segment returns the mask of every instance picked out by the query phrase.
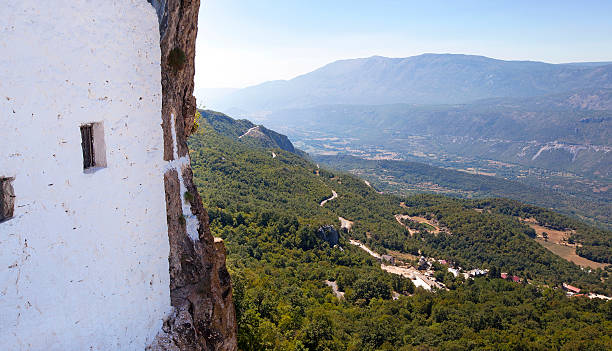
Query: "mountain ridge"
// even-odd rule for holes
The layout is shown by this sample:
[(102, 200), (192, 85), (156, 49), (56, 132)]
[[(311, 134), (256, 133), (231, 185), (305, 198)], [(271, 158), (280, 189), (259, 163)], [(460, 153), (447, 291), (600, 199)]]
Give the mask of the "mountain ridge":
[(222, 113), (210, 110), (199, 110), (200, 116), (210, 124), (215, 131), (221, 134), (232, 138), (258, 147), (269, 148), (278, 148), (293, 153), (299, 153), (286, 135), (281, 134), (267, 128), (262, 125), (256, 125), (245, 119), (236, 120)]
[(581, 63), (553, 64), (535, 61), (507, 61), (474, 55), (452, 54), (423, 54), (404, 58), (391, 58), (380, 56), (335, 61), (310, 72), (288, 80), (275, 80), (238, 90), (213, 103), (214, 107), (221, 110), (238, 109), (252, 113), (286, 108), (305, 107), (329, 104), (380, 104), (403, 103), (435, 104), (442, 103), (465, 103), (487, 98), (504, 97), (530, 97), (591, 88), (612, 88), (612, 64)]

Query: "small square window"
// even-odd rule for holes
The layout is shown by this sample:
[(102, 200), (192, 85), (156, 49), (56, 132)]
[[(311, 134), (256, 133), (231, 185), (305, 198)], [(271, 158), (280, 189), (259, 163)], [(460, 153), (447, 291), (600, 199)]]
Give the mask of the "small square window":
[(80, 129), (82, 141), (83, 161), (83, 169), (86, 170), (98, 167), (106, 167), (106, 154), (104, 138), (103, 122), (98, 122), (81, 125)]
[(0, 223), (13, 217), (14, 213), (14, 208), (15, 198), (14, 189), (12, 184), (13, 178), (0, 177)]

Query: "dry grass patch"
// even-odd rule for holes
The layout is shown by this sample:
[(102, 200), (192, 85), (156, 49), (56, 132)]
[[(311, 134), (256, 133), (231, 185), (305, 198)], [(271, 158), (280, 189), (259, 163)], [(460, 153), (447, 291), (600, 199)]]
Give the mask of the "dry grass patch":
[[(535, 218), (519, 218), (519, 220), (529, 225), (536, 233), (536, 241), (551, 252), (566, 260), (574, 263), (580, 266), (594, 269), (599, 268), (604, 268), (607, 264), (595, 262), (580, 256), (576, 252), (576, 248), (580, 244), (570, 244), (568, 241), (569, 237), (575, 232), (572, 230), (567, 230), (563, 231), (557, 230), (540, 225)], [(544, 238), (546, 233), (547, 239)]]
[(580, 256), (576, 254), (576, 246), (563, 245), (559, 244), (549, 241), (548, 242), (540, 238), (537, 238), (536, 241), (544, 247), (553, 253), (568, 261), (572, 262), (580, 266), (585, 267), (596, 269), (597, 268), (604, 268), (607, 264), (595, 262), (588, 259)]
[(354, 223), (355, 222), (353, 222), (342, 217), (338, 217), (339, 220), (341, 224), (341, 229), (346, 229), (347, 233), (348, 232), (351, 230)]
[(388, 250), (388, 254), (394, 256), (395, 258), (404, 262), (414, 261), (419, 259), (419, 257), (414, 255), (397, 251), (392, 250)]
[(547, 238), (549, 242), (561, 245), (576, 246), (568, 243), (568, 239), (574, 232), (573, 230), (569, 230), (561, 231), (550, 228), (545, 227), (540, 225), (534, 218), (526, 218), (528, 219), (518, 218), (522, 221), (528, 224), (531, 228), (535, 230), (537, 238), (544, 239), (546, 234)]

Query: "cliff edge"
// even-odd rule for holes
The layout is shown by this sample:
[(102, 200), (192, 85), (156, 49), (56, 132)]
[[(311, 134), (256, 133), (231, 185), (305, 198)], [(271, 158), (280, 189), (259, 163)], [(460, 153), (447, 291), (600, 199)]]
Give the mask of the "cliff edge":
[(169, 241), (170, 245), (170, 293), (174, 313), (164, 324), (163, 330), (149, 350), (237, 350), (236, 321), (230, 277), (225, 265), (225, 249), (222, 240), (213, 238), (208, 227), (208, 216), (193, 182), (188, 153), (187, 138), (193, 127), (196, 105), (193, 94), (195, 69), (194, 64), (199, 4), (200, 0), (148, 0), (156, 10), (159, 19), (160, 43), (162, 62), (162, 126), (164, 137), (164, 160), (169, 161), (164, 177)]

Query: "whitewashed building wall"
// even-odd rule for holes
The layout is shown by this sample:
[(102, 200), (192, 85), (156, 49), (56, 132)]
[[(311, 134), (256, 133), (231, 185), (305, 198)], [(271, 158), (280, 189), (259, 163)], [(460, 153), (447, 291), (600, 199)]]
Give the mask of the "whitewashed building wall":
[[(13, 178), (15, 206), (13, 217), (0, 223), (0, 350), (141, 350), (153, 340), (166, 316), (171, 312), (168, 261), (169, 249), (163, 177), (164, 168), (161, 120), (161, 77), (158, 19), (152, 6), (145, 0), (88, 1), (84, 0), (9, 0), (1, 2), (3, 17), (0, 29), (0, 176)], [(84, 170), (80, 125), (97, 122), (103, 127), (106, 167)]]

